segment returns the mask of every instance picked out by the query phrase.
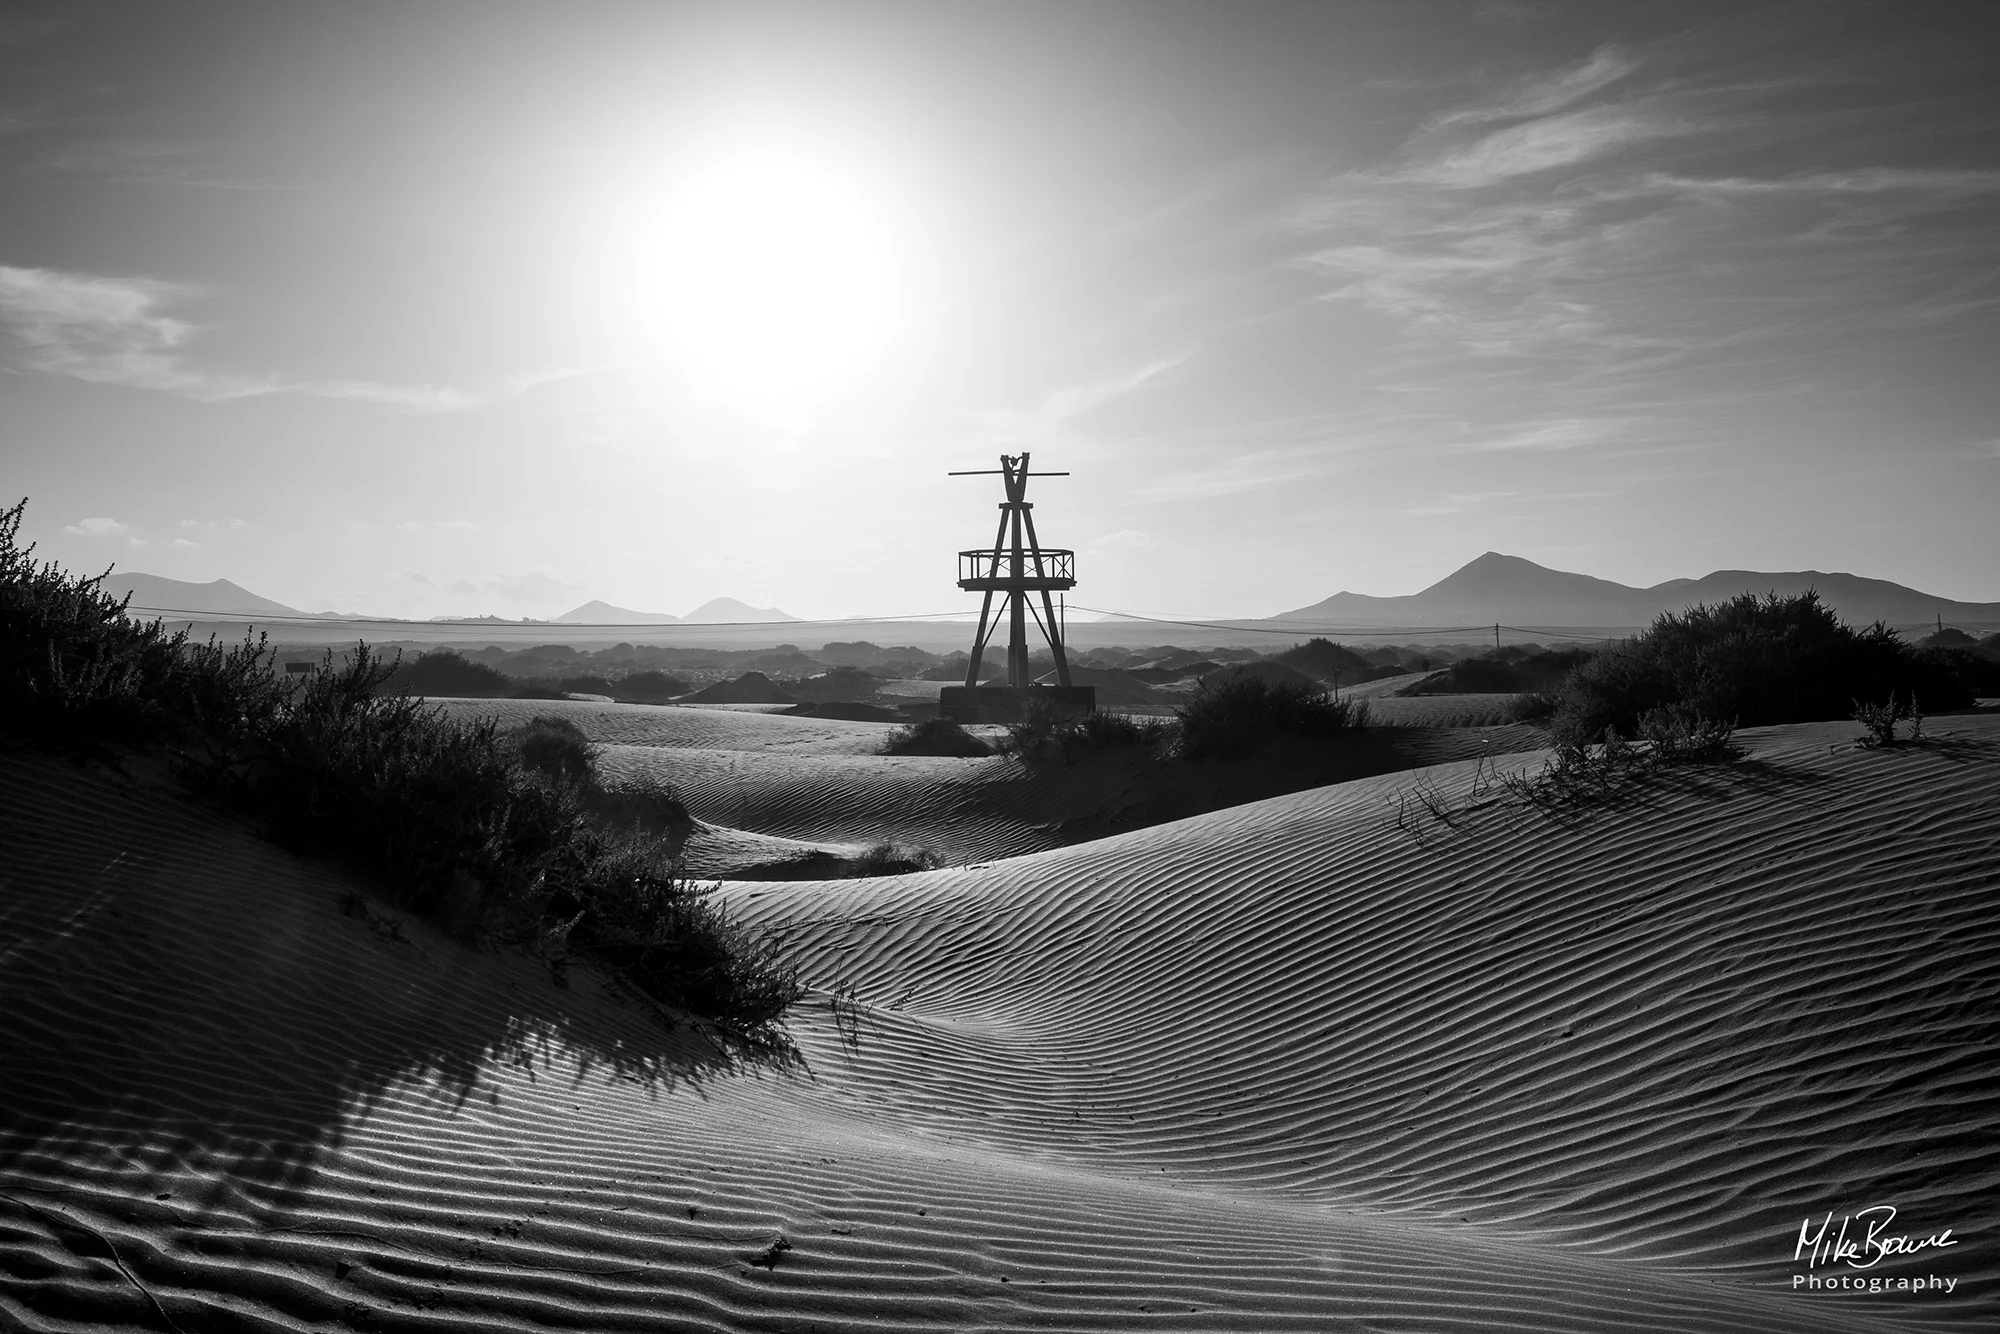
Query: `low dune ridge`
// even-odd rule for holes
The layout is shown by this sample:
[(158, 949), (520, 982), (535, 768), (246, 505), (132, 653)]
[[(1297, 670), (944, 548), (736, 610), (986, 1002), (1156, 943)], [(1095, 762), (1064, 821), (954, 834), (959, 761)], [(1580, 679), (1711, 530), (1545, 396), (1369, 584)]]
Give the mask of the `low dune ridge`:
[[(1758, 729), (1734, 769), (1667, 775), (1620, 806), (1551, 820), (1498, 800), (1476, 761), (1342, 783), (993, 864), (877, 880), (725, 886), (736, 911), (795, 940), (816, 998), (792, 1016), (793, 1057), (748, 1064), (575, 971), (561, 988), (525, 959), (471, 952), (356, 895), (356, 885), (144, 781), (19, 753), (0, 756), (0, 832), (17, 851), (1, 982), (10, 1091), (0, 1138), (0, 1311), (25, 1328), (305, 1328), (814, 1328), (1776, 1330), (1987, 1329), (1997, 1319), (1990, 1036), (2000, 718), (1937, 719), (1930, 746), (1857, 752), (1848, 724)], [(1801, 1220), (1891, 1203), (1911, 1233), (1952, 1228), (1966, 1243), (1870, 1272), (1955, 1277), (1952, 1295), (1795, 1294), (1792, 1253)], [(1416, 839), (1392, 814), (1420, 787), (1458, 810), (1453, 826)]]

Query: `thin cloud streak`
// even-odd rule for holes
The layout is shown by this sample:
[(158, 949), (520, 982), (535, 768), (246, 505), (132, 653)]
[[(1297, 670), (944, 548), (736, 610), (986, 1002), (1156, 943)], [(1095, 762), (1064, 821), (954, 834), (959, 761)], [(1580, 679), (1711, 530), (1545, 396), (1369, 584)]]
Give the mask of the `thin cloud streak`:
[(1538, 117), (1559, 111), (1623, 78), (1637, 68), (1637, 62), (1614, 45), (1606, 45), (1574, 68), (1551, 72), (1529, 78), (1499, 100), (1488, 105), (1458, 109), (1436, 115), (1426, 123), (1425, 129), (1440, 129), (1462, 124), (1480, 124), (1499, 120)]
[(89, 382), (166, 393), (214, 404), (281, 393), (347, 400), (433, 413), (464, 411), (491, 401), (451, 387), (393, 385), (359, 380), (294, 380), (197, 367), (189, 363), (184, 350), (198, 327), (162, 312), (171, 303), (203, 295), (193, 287), (142, 278), (113, 278), (45, 269), (0, 266), (0, 320), (26, 348), (25, 365), (37, 372)]

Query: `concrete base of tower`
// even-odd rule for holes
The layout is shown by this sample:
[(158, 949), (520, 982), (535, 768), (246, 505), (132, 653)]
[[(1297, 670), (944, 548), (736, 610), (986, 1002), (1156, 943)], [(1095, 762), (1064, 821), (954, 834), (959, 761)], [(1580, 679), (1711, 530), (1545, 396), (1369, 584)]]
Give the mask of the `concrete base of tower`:
[(1005, 686), (946, 686), (939, 693), (939, 715), (963, 723), (1010, 723), (1020, 721), (1031, 701), (1037, 701), (1059, 715), (1081, 716), (1095, 711), (1095, 686), (1066, 687), (1038, 685), (1021, 689)]

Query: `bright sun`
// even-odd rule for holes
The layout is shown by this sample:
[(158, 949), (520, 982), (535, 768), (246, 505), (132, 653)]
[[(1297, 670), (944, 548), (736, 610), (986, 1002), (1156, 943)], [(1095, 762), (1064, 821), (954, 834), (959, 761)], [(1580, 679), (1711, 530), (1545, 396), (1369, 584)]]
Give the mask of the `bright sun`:
[(652, 322), (671, 356), (698, 382), (727, 394), (785, 401), (841, 389), (883, 369), (911, 329), (916, 277), (907, 224), (887, 187), (823, 148), (767, 136), (741, 137), (715, 146), (668, 183), (659, 202), (659, 231), (650, 239), (661, 257)]

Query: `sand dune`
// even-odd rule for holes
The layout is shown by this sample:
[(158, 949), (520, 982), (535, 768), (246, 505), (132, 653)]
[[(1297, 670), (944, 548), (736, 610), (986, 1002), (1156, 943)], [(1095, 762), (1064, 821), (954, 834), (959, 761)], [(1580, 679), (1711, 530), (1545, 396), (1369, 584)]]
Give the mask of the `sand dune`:
[[(348, 882), (146, 785), (36, 756), (0, 755), (0, 833), (11, 849), (0, 977), (7, 1095), (0, 1151), (0, 1323), (50, 1328), (251, 1329), (882, 1329), (1865, 1330), (1991, 1328), (1997, 1317), (1991, 1052), (2000, 719), (1962, 718), (1926, 751), (1851, 752), (1845, 725), (1752, 732), (1753, 762), (1562, 824), (1496, 805), (1413, 839), (1389, 815), (1416, 784), (1465, 799), (1470, 763), (1339, 784), (989, 865), (882, 880), (729, 886), (731, 903), (798, 941), (819, 996), (796, 1015), (793, 1064), (733, 1065), (684, 1025), (672, 1034), (583, 974), (561, 989), (525, 960), (470, 953), (378, 907), (343, 913)], [(1952, 1295), (1794, 1294), (1790, 1253), (1802, 1218), (1893, 1202), (1912, 1232), (1954, 1228), (1966, 1243), (1874, 1271), (1955, 1277)]]
[(519, 726), (538, 716), (560, 716), (573, 722), (595, 741), (619, 745), (803, 754), (875, 755), (893, 726), (888, 724), (804, 717), (732, 709), (536, 700), (442, 699), (435, 701), (449, 715), (470, 719), (491, 719), (503, 728)]

